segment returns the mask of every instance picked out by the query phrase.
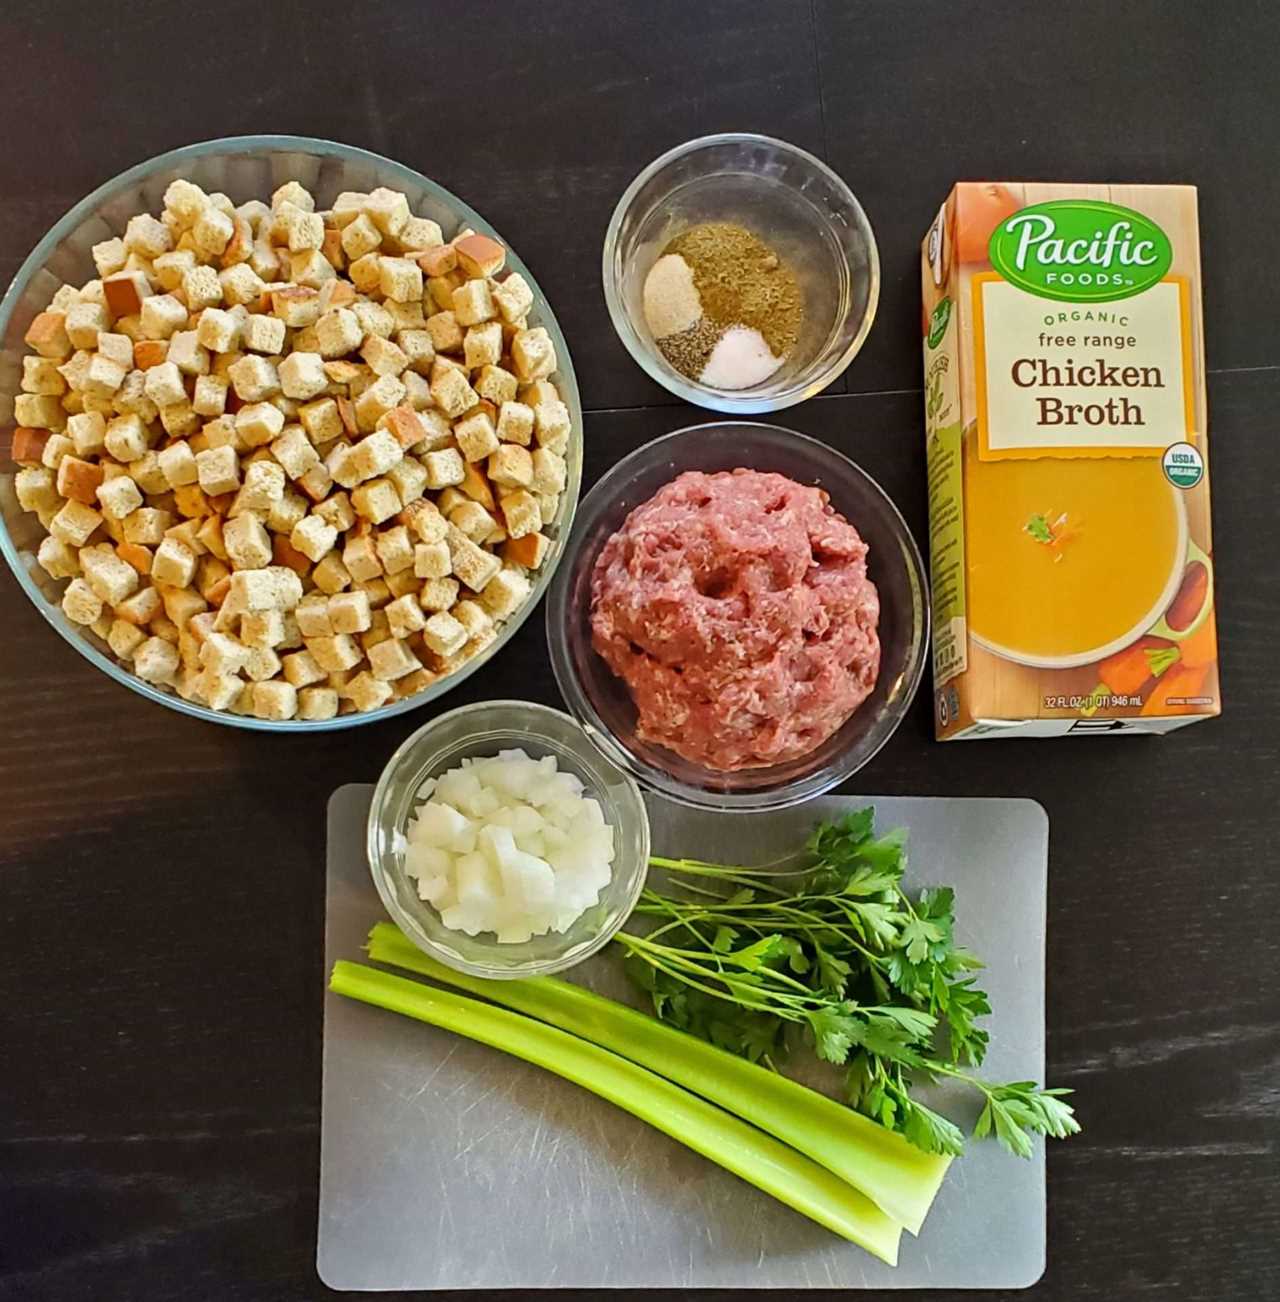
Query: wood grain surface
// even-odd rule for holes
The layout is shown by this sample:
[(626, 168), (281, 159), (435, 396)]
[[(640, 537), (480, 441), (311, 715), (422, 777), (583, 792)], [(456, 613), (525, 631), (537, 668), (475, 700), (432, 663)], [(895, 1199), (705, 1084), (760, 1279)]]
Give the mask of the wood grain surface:
[[(853, 789), (865, 793), (1030, 795), (1051, 813), (1048, 1054), (1053, 1082), (1075, 1087), (1086, 1134), (1049, 1153), (1049, 1272), (1031, 1294), (1048, 1302), (1234, 1302), (1280, 1296), (1280, 945), (1274, 920), (1280, 912), (1280, 579), (1274, 540), (1280, 367), (1276, 57), (1280, 13), (1269, 3), (856, 3), (430, 4), (396, 0), (282, 6), (227, 0), (215, 10), (124, 0), (108, 7), (11, 0), (0, 10), (0, 70), (12, 123), (0, 161), (0, 276), (7, 277), (61, 211), (118, 170), (171, 146), (220, 135), (281, 130), (337, 138), (400, 158), (464, 196), (512, 240), (546, 289), (572, 346), (585, 400), (588, 482), (643, 441), (706, 417), (654, 387), (629, 360), (609, 326), (599, 282), (600, 240), (617, 195), (640, 167), (682, 138), (743, 128), (788, 138), (826, 158), (860, 194), (878, 234), (885, 279), (879, 319), (862, 354), (832, 393), (784, 414), (780, 422), (832, 442), (874, 474), (924, 536), (923, 426), (919, 388), (917, 243), (955, 178), (1187, 181), (1200, 185), (1224, 716), (1167, 738), (934, 744), (927, 695)], [(339, 783), (368, 780), (424, 714), (315, 739), (267, 738), (182, 718), (113, 685), (53, 636), (5, 573), (0, 595), (0, 1298), (253, 1302), (331, 1297), (315, 1276), (325, 799)], [(531, 618), (501, 657), (459, 688), (446, 705), (513, 693), (556, 704), (541, 618)]]

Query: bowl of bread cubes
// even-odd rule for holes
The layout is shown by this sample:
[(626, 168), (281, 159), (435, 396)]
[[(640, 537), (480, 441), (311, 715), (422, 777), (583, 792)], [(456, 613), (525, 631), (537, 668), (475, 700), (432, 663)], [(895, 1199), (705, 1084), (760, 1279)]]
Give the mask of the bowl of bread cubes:
[(103, 672), (150, 699), (206, 720), (266, 730), (331, 729), (388, 717), (438, 697), (496, 654), (544, 594), (570, 529), (581, 480), (581, 406), (565, 339), (535, 281), (505, 242), (471, 208), (425, 177), (385, 158), (336, 143), (297, 137), (239, 137), (189, 146), (150, 160), (111, 180), (64, 215), (24, 262), (0, 305), (0, 549), (25, 593), (60, 634)]

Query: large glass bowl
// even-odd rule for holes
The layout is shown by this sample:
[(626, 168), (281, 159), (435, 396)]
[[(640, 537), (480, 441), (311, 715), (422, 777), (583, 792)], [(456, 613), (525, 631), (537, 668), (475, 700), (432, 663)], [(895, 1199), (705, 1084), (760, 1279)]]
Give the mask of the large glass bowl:
[(209, 191), (222, 191), (238, 203), (253, 198), (268, 200), (274, 188), (293, 178), (312, 191), (323, 209), (343, 190), (366, 191), (384, 185), (405, 192), (415, 214), (437, 220), (447, 237), (464, 225), (502, 239), (478, 213), (440, 186), (410, 168), (364, 150), (325, 140), (290, 136), (246, 136), (209, 141), (174, 150), (129, 169), (84, 198), (53, 226), (23, 263), (0, 303), (0, 550), (29, 599), (58, 633), (102, 672), (150, 700), (210, 722), (265, 731), (292, 732), (331, 730), (375, 722), (436, 700), (496, 655), (528, 616), (549, 585), (571, 527), (580, 486), (582, 462), (582, 414), (577, 384), (564, 336), (536, 280), (508, 244), (507, 265), (525, 276), (535, 296), (529, 320), (546, 328), (554, 342), (560, 369), (552, 378), (569, 408), (573, 429), (567, 456), (567, 481), (556, 518), (545, 528), (554, 543), (525, 604), (505, 623), (493, 644), (458, 670), (419, 693), (371, 711), (347, 714), (323, 721), (267, 721), (209, 709), (141, 681), (113, 658), (102, 639), (66, 618), (59, 605), (65, 582), (49, 578), (34, 557), (44, 532), (35, 516), (21, 510), (14, 494), (11, 436), (14, 396), (19, 390), (26, 329), (63, 283), (81, 284), (96, 275), (90, 246), (122, 233), (132, 214), (161, 211), (163, 194), (170, 181), (183, 176)]
[[(813, 439), (779, 427), (745, 422), (724, 422), (683, 429), (651, 442), (621, 461), (585, 495), (567, 554), (548, 597), (547, 628), (554, 676), (571, 711), (607, 756), (646, 785), (682, 803), (713, 809), (766, 810), (796, 805), (833, 788), (867, 763), (884, 745), (900, 723), (917, 690), (926, 661), (929, 621), (926, 579), (920, 553), (897, 508), (875, 481), (845, 456)], [(685, 471), (718, 472), (740, 467), (773, 472), (826, 490), (832, 505), (855, 526), (868, 546), (868, 574), (879, 590), (881, 663), (874, 692), (831, 737), (807, 755), (776, 765), (727, 773), (708, 770), (636, 735), (636, 712), (629, 691), (592, 647), (590, 617), (592, 577), (598, 554), (634, 508), (649, 500), (659, 489)]]
[[(373, 880), (386, 909), (405, 935), (424, 952), (454, 969), (485, 978), (515, 978), (543, 975), (570, 967), (600, 950), (624, 923), (639, 897), (647, 873), (650, 843), (647, 811), (636, 783), (600, 753), (570, 716), (544, 706), (518, 701), (493, 701), (461, 707), (436, 718), (410, 736), (390, 759), (374, 792), (367, 827), (367, 852)], [(596, 905), (587, 909), (564, 933), (551, 933), (516, 944), (500, 944), (490, 932), (471, 936), (446, 928), (433, 906), (421, 900), (405, 869), (406, 830), (422, 799), (417, 795), (424, 781), (457, 766), (463, 758), (492, 757), (502, 750), (521, 748), (534, 758), (554, 755), (561, 771), (573, 772), (584, 782), (586, 795), (600, 801), (606, 823), (614, 827), (615, 849), (612, 878)]]
[[(602, 272), (606, 301), (615, 330), (636, 362), (656, 381), (684, 400), (713, 410), (740, 415), (766, 413), (790, 407), (822, 391), (844, 371), (863, 344), (875, 316), (881, 282), (877, 246), (868, 217), (845, 182), (816, 157), (781, 140), (748, 133), (727, 133), (691, 140), (662, 155), (637, 176), (619, 200), (605, 235)], [(745, 226), (769, 243), (794, 270), (806, 301), (800, 338), (778, 370), (761, 384), (729, 392), (690, 380), (670, 365), (655, 343), (643, 312), (643, 285), (648, 272), (671, 239), (690, 226), (707, 221), (726, 221)]]

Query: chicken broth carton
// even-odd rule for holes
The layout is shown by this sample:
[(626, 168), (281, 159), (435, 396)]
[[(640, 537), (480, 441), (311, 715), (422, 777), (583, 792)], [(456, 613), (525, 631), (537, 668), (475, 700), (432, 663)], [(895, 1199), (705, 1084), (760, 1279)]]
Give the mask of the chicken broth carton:
[(939, 739), (1167, 731), (1219, 713), (1197, 205), (1193, 186), (1103, 186), (965, 182), (954, 187), (927, 234), (922, 251), (924, 359), (934, 643), (935, 719)]

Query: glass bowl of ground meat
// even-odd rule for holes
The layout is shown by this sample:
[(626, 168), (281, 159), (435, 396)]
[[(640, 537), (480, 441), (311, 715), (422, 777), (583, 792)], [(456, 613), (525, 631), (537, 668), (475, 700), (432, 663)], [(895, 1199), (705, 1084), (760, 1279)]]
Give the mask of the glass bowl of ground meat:
[(901, 515), (882, 489), (852, 461), (823, 443), (780, 427), (734, 421), (692, 427), (657, 439), (618, 463), (588, 494), (548, 601), (547, 626), (553, 670), (567, 705), (602, 751), (644, 785), (688, 805), (749, 811), (787, 808), (834, 788), (868, 762), (896, 730), (919, 686), (926, 660), (929, 626), (927, 586), (920, 553)]

